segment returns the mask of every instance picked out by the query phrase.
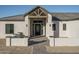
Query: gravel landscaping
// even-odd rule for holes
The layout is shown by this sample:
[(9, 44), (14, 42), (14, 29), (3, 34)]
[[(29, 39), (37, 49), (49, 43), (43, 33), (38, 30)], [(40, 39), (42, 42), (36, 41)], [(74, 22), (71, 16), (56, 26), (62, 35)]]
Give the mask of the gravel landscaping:
[(32, 47), (0, 47), (0, 54), (31, 54), (32, 52)]
[(79, 54), (79, 46), (68, 46), (56, 47), (52, 47), (46, 46), (46, 48), (49, 53), (58, 54)]
[(6, 46), (6, 40), (4, 39), (0, 39), (0, 46)]

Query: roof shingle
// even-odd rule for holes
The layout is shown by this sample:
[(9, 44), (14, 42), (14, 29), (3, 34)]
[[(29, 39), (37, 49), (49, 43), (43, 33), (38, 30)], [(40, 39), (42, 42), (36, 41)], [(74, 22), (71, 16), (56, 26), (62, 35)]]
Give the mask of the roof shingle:
[(0, 18), (0, 21), (24, 21), (24, 15), (14, 15), (16, 16), (12, 16)]

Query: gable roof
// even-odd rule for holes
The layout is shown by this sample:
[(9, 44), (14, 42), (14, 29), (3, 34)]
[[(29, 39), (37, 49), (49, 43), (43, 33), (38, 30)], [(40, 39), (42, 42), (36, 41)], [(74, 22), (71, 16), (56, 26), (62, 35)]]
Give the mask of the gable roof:
[(45, 12), (50, 13), (52, 16), (52, 20), (56, 20), (60, 21), (58, 20), (63, 21), (68, 21), (75, 20), (79, 20), (79, 13), (54, 13), (56, 12), (51, 13), (49, 12), (45, 9), (40, 6), (38, 6), (36, 7), (27, 13), (20, 15), (11, 16), (7, 17), (0, 18), (0, 21), (24, 21), (24, 16), (28, 15), (30, 13), (38, 8), (42, 8)]
[(37, 6), (31, 10), (27, 13), (26, 12), (24, 16), (28, 15), (29, 14), (35, 10), (39, 8), (40, 8), (46, 12), (47, 13), (51, 13), (49, 12), (44, 8), (40, 6)]

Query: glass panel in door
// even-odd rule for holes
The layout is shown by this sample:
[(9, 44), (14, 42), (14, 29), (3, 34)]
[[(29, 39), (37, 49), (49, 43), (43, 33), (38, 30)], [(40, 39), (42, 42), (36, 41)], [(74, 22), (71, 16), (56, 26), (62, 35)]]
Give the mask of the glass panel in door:
[(35, 36), (41, 35), (41, 24), (35, 24)]

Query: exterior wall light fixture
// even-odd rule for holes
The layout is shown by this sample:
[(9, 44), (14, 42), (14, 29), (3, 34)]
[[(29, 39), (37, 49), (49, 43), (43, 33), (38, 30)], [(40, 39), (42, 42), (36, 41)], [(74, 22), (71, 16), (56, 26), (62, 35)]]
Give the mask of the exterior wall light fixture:
[(26, 23), (26, 28), (28, 26)]

